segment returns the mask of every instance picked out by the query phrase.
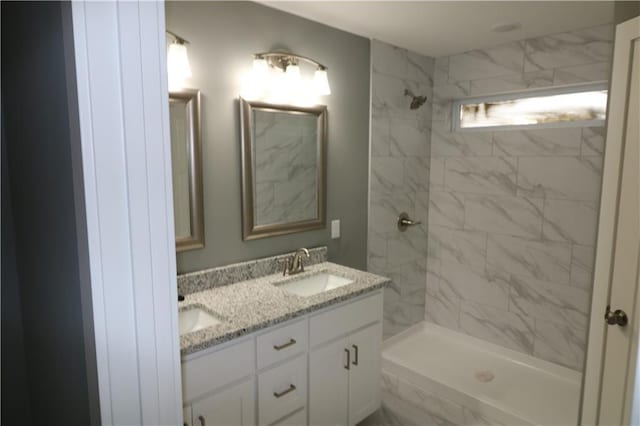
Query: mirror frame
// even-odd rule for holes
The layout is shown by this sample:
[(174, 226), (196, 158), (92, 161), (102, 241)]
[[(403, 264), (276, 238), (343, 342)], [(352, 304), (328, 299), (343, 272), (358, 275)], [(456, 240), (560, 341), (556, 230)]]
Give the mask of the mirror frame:
[[(306, 231), (324, 228), (326, 224), (326, 195), (327, 143), (327, 105), (317, 105), (308, 107), (277, 104), (248, 100), (240, 97), (240, 102), (242, 174), (242, 222), (243, 240), (251, 240)], [(318, 119), (318, 128), (317, 151), (318, 155), (317, 178), (317, 214), (315, 218), (291, 222), (261, 225), (257, 225), (254, 210), (255, 191), (254, 184), (254, 174), (255, 156), (253, 150), (253, 109), (294, 114), (307, 114), (315, 115)]]
[(176, 101), (182, 102), (186, 104), (187, 112), (187, 118), (189, 125), (189, 139), (188, 143), (189, 147), (188, 159), (189, 165), (189, 193), (190, 223), (191, 235), (184, 237), (178, 237), (176, 234), (176, 251), (180, 252), (184, 251), (204, 248), (205, 244), (204, 237), (204, 217), (203, 194), (202, 157), (201, 124), (201, 95), (199, 90), (195, 89), (182, 89), (169, 92), (169, 102)]

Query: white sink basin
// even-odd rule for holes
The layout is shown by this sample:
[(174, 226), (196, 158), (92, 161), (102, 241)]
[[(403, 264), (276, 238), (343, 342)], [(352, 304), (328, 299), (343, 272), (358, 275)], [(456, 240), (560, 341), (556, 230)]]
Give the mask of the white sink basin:
[(295, 279), (279, 285), (277, 286), (289, 292), (299, 296), (306, 297), (330, 290), (331, 290), (353, 283), (353, 280), (338, 276), (325, 272), (298, 279)]
[(220, 324), (222, 322), (202, 309), (197, 307), (193, 307), (180, 311), (179, 312), (179, 334), (181, 335), (193, 332)]

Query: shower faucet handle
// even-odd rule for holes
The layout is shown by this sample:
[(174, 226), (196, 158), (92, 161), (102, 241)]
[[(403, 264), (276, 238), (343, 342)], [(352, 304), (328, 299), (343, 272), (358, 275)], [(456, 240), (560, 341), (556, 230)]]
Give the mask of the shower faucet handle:
[(415, 221), (409, 218), (408, 214), (406, 212), (402, 212), (398, 217), (397, 224), (398, 229), (402, 232), (406, 231), (407, 227), (418, 225), (422, 223), (419, 221)]

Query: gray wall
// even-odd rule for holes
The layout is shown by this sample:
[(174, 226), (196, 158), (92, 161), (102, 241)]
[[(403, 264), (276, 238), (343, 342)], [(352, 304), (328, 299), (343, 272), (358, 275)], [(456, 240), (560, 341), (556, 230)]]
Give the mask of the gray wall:
[[(389, 337), (424, 319), (429, 187), (432, 81), (434, 62), (431, 58), (374, 40), (372, 44), (372, 86), (370, 216), (368, 239), (368, 271), (392, 278), (393, 284), (385, 289), (384, 310), (384, 336)], [(396, 220), (402, 211), (422, 224), (401, 232), (397, 229)], [(417, 110), (410, 110), (411, 99), (403, 94), (406, 88), (415, 94), (428, 97), (427, 102)]]
[(488, 341), (578, 370), (583, 368), (589, 313), (600, 192), (605, 130), (604, 126), (457, 132), (451, 131), (452, 99), (597, 82), (606, 84), (610, 73), (613, 30), (612, 24), (540, 37), (436, 59), (434, 75), (429, 220), (429, 254), (425, 319)]
[(640, 15), (640, 1), (616, 1), (614, 7), (614, 23), (618, 24), (635, 17)]
[[(193, 76), (188, 85), (201, 90), (203, 97), (203, 117), (202, 121), (205, 222), (205, 249), (177, 254), (178, 272), (188, 272), (288, 251), (304, 246), (328, 245), (330, 260), (361, 269), (366, 266), (369, 103), (369, 40), (250, 2), (167, 2), (166, 7), (167, 29), (177, 33), (191, 42), (188, 47)], [(247, 242), (242, 242), (241, 223), (241, 185), (239, 116), (237, 99), (241, 89), (241, 75), (251, 68), (253, 53), (283, 48), (314, 59), (328, 66), (332, 95), (327, 97), (328, 113), (328, 174), (327, 219), (341, 219), (343, 238), (331, 241), (329, 225), (325, 229)]]
[[(70, 3), (47, 2), (41, 3), (12, 3), (2, 2), (2, 73), (3, 149), (6, 142), (9, 188), (5, 187), (3, 169), (3, 233), (2, 321), (3, 327), (2, 356), (2, 424), (26, 424), (30, 415), (13, 411), (7, 396), (24, 389), (25, 383), (5, 383), (5, 360), (22, 356), (20, 348), (10, 345), (19, 344), (20, 336), (10, 335), (11, 341), (6, 343), (4, 330), (6, 314), (11, 316), (10, 323), (19, 326), (17, 315), (21, 315), (24, 346), (24, 361), (32, 420), (34, 424), (93, 424), (98, 418), (95, 355), (92, 351), (92, 322), (83, 311), (83, 289), (90, 285), (81, 273), (86, 246), (80, 243), (82, 233), (77, 227), (86, 226), (82, 201), (75, 198), (73, 155), (79, 144), (71, 129), (77, 121), (77, 112), (68, 108), (78, 102), (75, 93), (75, 76), (69, 75), (68, 46), (64, 38), (69, 36)], [(5, 207), (11, 207), (13, 241), (5, 241)], [(13, 306), (10, 311), (4, 309), (5, 295), (21, 306)], [(5, 276), (5, 261), (16, 266), (14, 271)], [(20, 381), (25, 379), (16, 373), (8, 378)], [(8, 368), (19, 368), (20, 360)], [(6, 350), (10, 351), (10, 357), (5, 358)]]

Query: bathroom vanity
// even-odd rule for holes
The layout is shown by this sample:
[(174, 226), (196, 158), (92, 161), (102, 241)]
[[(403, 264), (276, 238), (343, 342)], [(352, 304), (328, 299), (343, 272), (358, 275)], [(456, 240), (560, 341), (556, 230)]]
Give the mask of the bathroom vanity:
[[(315, 258), (318, 263), (308, 266), (305, 272), (285, 277), (280, 273), (272, 273), (280, 258), (270, 258), (230, 267), (236, 272), (225, 273), (222, 268), (182, 277), (181, 289), (188, 293), (180, 304), (183, 395), (185, 425), (208, 426), (219, 424), (254, 425), (357, 424), (380, 406), (380, 391), (383, 289), (389, 279), (324, 261), (327, 249), (316, 249)], [(211, 283), (214, 275), (218, 282), (234, 282), (223, 286)], [(215, 286), (198, 291), (209, 284)], [(183, 327), (192, 327), (192, 333)]]

